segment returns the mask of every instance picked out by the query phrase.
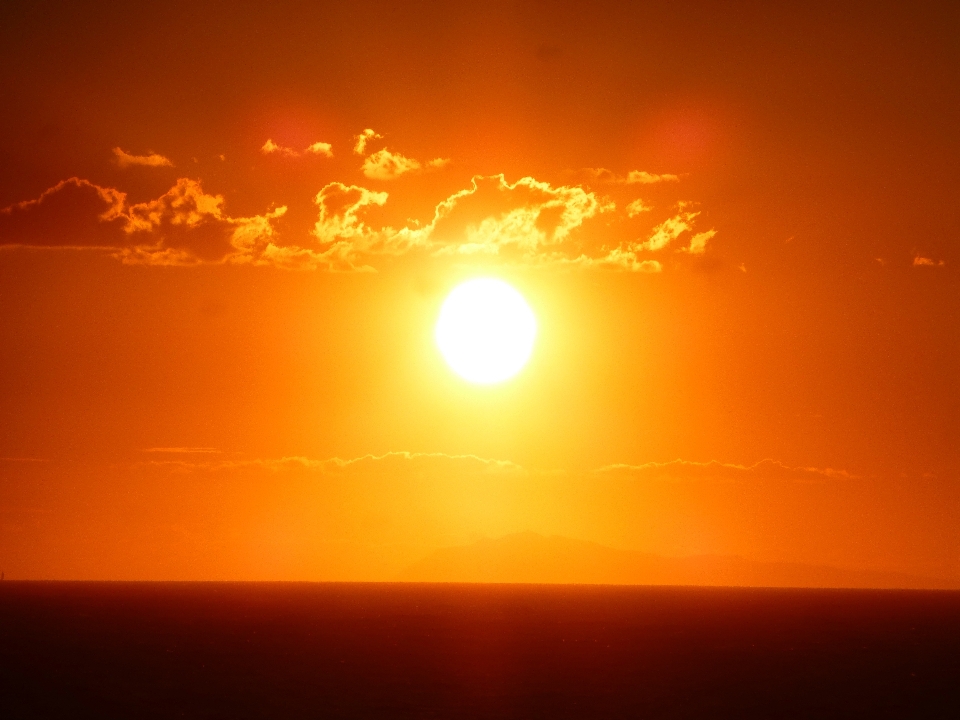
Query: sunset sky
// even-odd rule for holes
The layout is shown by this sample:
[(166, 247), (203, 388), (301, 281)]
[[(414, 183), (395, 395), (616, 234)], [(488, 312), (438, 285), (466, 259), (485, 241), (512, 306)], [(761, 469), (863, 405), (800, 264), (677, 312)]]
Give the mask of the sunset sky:
[[(881, 8), (877, 3), (521, 3), (16, 3), (0, 25), (0, 566), (10, 578), (388, 580), (435, 549), (528, 531), (671, 556), (707, 554), (913, 573), (960, 583), (960, 11), (956, 2)], [(447, 368), (432, 335), (443, 300), (458, 283), (474, 277), (500, 277), (521, 292), (537, 317), (538, 333), (531, 360), (515, 378), (493, 386), (470, 385)]]

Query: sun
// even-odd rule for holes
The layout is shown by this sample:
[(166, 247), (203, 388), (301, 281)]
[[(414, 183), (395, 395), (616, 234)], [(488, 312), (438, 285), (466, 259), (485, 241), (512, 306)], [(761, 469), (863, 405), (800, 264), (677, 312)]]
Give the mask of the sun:
[(516, 375), (524, 366), (531, 356), (537, 331), (536, 319), (530, 307), (520, 293), (506, 282), (493, 278), (477, 278), (462, 283), (453, 289), (443, 303), (435, 330), (435, 336), (440, 352), (454, 372), (469, 382), (487, 385), (502, 382)]

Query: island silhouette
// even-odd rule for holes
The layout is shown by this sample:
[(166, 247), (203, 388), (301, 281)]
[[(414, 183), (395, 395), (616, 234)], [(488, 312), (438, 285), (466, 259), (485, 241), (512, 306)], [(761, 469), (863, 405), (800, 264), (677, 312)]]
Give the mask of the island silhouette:
[(849, 569), (811, 564), (758, 561), (730, 555), (701, 555), (673, 557), (609, 547), (593, 542), (558, 536), (546, 536), (532, 532), (521, 532), (493, 539), (481, 539), (469, 545), (439, 549), (403, 570), (396, 580), (412, 582), (578, 584), (667, 585), (769, 587), (946, 589), (958, 587), (956, 581), (878, 570)]

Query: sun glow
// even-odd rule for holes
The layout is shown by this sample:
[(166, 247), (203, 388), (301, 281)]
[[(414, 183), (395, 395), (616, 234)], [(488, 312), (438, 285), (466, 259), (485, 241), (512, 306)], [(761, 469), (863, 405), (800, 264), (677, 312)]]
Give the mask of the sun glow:
[(492, 278), (477, 278), (463, 283), (454, 288), (443, 303), (435, 330), (436, 341), (441, 353), (453, 371), (468, 381), (479, 384), (493, 384), (507, 380), (517, 374), (529, 360), (534, 344), (537, 328), (535, 316), (522, 295), (506, 282)]

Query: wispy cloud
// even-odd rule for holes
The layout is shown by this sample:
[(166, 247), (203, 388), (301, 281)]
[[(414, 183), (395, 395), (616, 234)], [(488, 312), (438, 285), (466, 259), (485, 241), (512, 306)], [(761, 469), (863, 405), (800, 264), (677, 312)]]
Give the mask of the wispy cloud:
[(316, 142), (308, 146), (301, 152), (291, 148), (279, 145), (272, 140), (268, 138), (261, 148), (261, 153), (269, 155), (275, 155), (293, 158), (299, 157), (303, 154), (312, 155), (318, 155), (329, 158), (333, 157), (332, 144), (323, 142)]
[(328, 158), (333, 157), (332, 145), (330, 143), (320, 142), (315, 142), (307, 147), (305, 151), (306, 153), (311, 154), (320, 155)]
[(706, 252), (707, 244), (716, 234), (716, 230), (713, 229), (698, 233), (693, 236), (688, 247), (683, 249), (684, 252), (696, 255), (701, 255)]
[(160, 167), (173, 167), (173, 162), (164, 156), (152, 152), (146, 155), (135, 155), (126, 152), (119, 147), (116, 147), (112, 149), (115, 157), (115, 162), (122, 168), (133, 166)]
[(286, 207), (279, 207), (262, 215), (234, 218), (224, 211), (224, 197), (204, 192), (199, 181), (182, 178), (168, 191), (155, 200), (130, 205), (125, 193), (78, 178), (70, 178), (47, 190), (38, 199), (23, 202), (0, 210), (0, 245), (98, 249), (108, 251), (127, 264), (187, 265), (205, 262), (257, 263), (276, 234), (272, 223), (286, 212)]
[(694, 220), (700, 213), (683, 210), (683, 203), (680, 212), (656, 226), (648, 239), (638, 244), (638, 248), (644, 250), (655, 251), (663, 249), (682, 234), (692, 229)]
[(111, 248), (122, 244), (119, 230), (126, 210), (126, 194), (115, 189), (102, 187), (84, 179), (74, 177), (62, 181), (43, 192), (38, 198), (17, 203), (0, 210), (0, 244), (10, 246), (79, 248)]
[(437, 169), (445, 167), (449, 163), (449, 159), (439, 158), (424, 163), (384, 148), (366, 157), (361, 169), (365, 176), (371, 179), (384, 180), (391, 180), (405, 174), (427, 169)]
[(453, 194), (436, 205), (433, 218), (425, 225), (414, 224), (400, 229), (369, 226), (361, 216), (371, 208), (385, 204), (388, 196), (359, 187), (333, 183), (325, 187), (317, 197), (320, 215), (314, 234), (325, 245), (323, 253), (341, 269), (365, 269), (376, 256), (397, 255), (415, 251), (430, 255), (466, 259), (479, 256), (517, 264), (569, 264), (582, 253), (570, 237), (586, 220), (615, 207), (579, 187), (555, 186), (527, 177), (511, 183), (502, 176), (474, 176), (469, 187)]
[[(176, 467), (183, 470), (214, 471), (249, 468), (277, 472), (285, 470), (305, 470), (326, 474), (358, 471), (378, 473), (389, 467), (402, 471), (426, 467), (446, 467), (457, 466), (487, 473), (570, 475), (574, 471), (540, 470), (528, 468), (508, 460), (484, 457), (473, 454), (454, 454), (439, 452), (390, 451), (380, 454), (367, 454), (351, 458), (336, 457), (317, 459), (304, 456), (285, 456), (277, 458), (241, 459), (174, 459), (146, 460), (144, 464)], [(731, 463), (712, 460), (703, 462), (678, 459), (672, 461), (635, 464), (619, 463), (602, 466), (589, 471), (589, 475), (623, 475), (640, 479), (744, 481), (749, 480), (782, 480), (802, 482), (821, 482), (829, 480), (855, 480), (861, 477), (842, 469), (796, 466), (791, 466), (777, 460), (767, 458), (751, 464)], [(157, 448), (148, 452), (212, 454), (220, 452), (211, 448)]]
[(606, 254), (599, 257), (591, 257), (582, 255), (572, 260), (569, 264), (587, 268), (594, 268), (598, 269), (645, 273), (659, 273), (663, 271), (663, 266), (659, 261), (650, 259), (642, 259), (635, 251), (619, 247), (611, 250)]
[(289, 157), (295, 157), (299, 155), (298, 152), (291, 148), (280, 146), (271, 139), (268, 138), (261, 148), (261, 152), (264, 154), (272, 154), (281, 155)]
[(354, 153), (360, 155), (365, 154), (368, 142), (373, 139), (381, 139), (383, 136), (377, 133), (371, 128), (367, 128), (354, 137), (355, 142), (354, 149)]
[(634, 170), (629, 172), (625, 179), (625, 184), (651, 184), (663, 182), (676, 182), (680, 180), (679, 176), (672, 174), (656, 174), (643, 171), (638, 171)]
[(642, 199), (637, 199), (630, 202), (625, 209), (628, 217), (631, 218), (635, 217), (641, 214), (653, 210), (650, 206), (646, 205)]
[(313, 234), (323, 247), (317, 258), (322, 262), (326, 262), (332, 269), (346, 270), (373, 269), (363, 263), (361, 256), (373, 253), (378, 249), (382, 252), (389, 242), (392, 230), (375, 230), (365, 223), (364, 216), (370, 208), (384, 206), (388, 197), (387, 192), (377, 192), (358, 186), (334, 182), (323, 187), (314, 199), (319, 211)]
[[(580, 260), (581, 264), (590, 267), (613, 269), (635, 272), (657, 273), (664, 269), (660, 261), (646, 257), (647, 254), (662, 251), (683, 234), (692, 231), (699, 212), (686, 210), (688, 203), (681, 202), (677, 213), (655, 226), (647, 238), (625, 242), (599, 257), (583, 256)], [(708, 240), (717, 235), (713, 229), (695, 234), (687, 248), (682, 248), (682, 252), (699, 255), (705, 254)], [(632, 217), (631, 212), (627, 210), (628, 217)]]
[(478, 254), (521, 258), (531, 261), (549, 261), (551, 254), (557, 253), (556, 259), (563, 257), (571, 248), (564, 247), (571, 239), (571, 235), (588, 219), (614, 209), (614, 205), (577, 186), (556, 186), (526, 176), (510, 184), (503, 175), (491, 176), (474, 176), (470, 187), (452, 195), (437, 205), (430, 227), (430, 237), (440, 253), (464, 255)]
[[(130, 204), (125, 193), (78, 178), (63, 181), (34, 199), (0, 210), (0, 246), (104, 249), (127, 264), (176, 265), (223, 263), (346, 272), (373, 271), (391, 259), (412, 253), (462, 264), (476, 263), (653, 273), (664, 272), (663, 251), (687, 234), (691, 237), (681, 252), (701, 256), (716, 233), (713, 229), (696, 232), (695, 224), (700, 212), (681, 202), (667, 218), (640, 199), (632, 199), (621, 211), (610, 197), (581, 185), (556, 185), (527, 176), (510, 183), (504, 175), (474, 176), (468, 186), (438, 201), (427, 220), (408, 219), (401, 228), (380, 221), (389, 193), (338, 181), (326, 183), (314, 197), (318, 217), (310, 234), (280, 237), (278, 220), (287, 212), (283, 205), (258, 215), (239, 217), (229, 214), (224, 196), (206, 191), (198, 179), (180, 178), (168, 191), (154, 200)], [(424, 164), (383, 149), (366, 157), (366, 172), (383, 180), (445, 164), (441, 158)], [(265, 154), (287, 156), (296, 152), (268, 140), (261, 149)], [(640, 215), (656, 223), (636, 238)], [(326, 153), (327, 143), (314, 143), (317, 155)]]
[(398, 153), (394, 153), (385, 148), (368, 156), (362, 166), (363, 175), (372, 179), (387, 180), (396, 178), (404, 174), (418, 170), (422, 167), (419, 161), (406, 157)]
[(384, 466), (390, 466), (400, 470), (414, 470), (425, 466), (444, 467), (457, 466), (487, 473), (523, 473), (525, 468), (510, 461), (486, 458), (472, 454), (452, 454), (437, 452), (430, 453), (401, 451), (391, 451), (379, 455), (371, 454), (345, 459), (338, 457), (315, 459), (303, 456), (290, 456), (245, 460), (149, 460), (142, 464), (168, 466), (184, 471), (217, 471), (239, 469), (258, 469), (274, 472), (286, 470), (307, 470), (324, 474), (354, 471), (368, 471), (381, 472)]
[(659, 174), (636, 170), (629, 171), (624, 176), (605, 168), (584, 168), (581, 172), (586, 178), (595, 182), (614, 184), (632, 185), (637, 184), (653, 184), (667, 182), (676, 182), (680, 181), (680, 176), (673, 174)]
[(683, 479), (688, 478), (740, 479), (755, 478), (775, 478), (795, 480), (851, 479), (859, 477), (844, 470), (826, 468), (789, 466), (779, 461), (767, 458), (750, 465), (714, 461), (700, 462), (679, 459), (667, 462), (651, 462), (637, 465), (625, 464), (613, 464), (596, 469), (594, 473), (621, 473), (639, 477)]
[(425, 162), (420, 161), (383, 147), (371, 153), (369, 146), (372, 141), (385, 137), (368, 127), (355, 137), (354, 153), (360, 155), (367, 155), (360, 169), (366, 178), (383, 181), (396, 179), (401, 176), (428, 170), (441, 169), (450, 163), (449, 159), (443, 158), (438, 158)]

